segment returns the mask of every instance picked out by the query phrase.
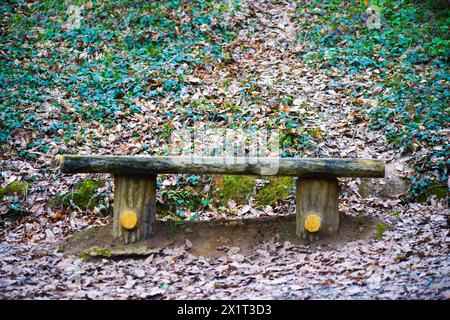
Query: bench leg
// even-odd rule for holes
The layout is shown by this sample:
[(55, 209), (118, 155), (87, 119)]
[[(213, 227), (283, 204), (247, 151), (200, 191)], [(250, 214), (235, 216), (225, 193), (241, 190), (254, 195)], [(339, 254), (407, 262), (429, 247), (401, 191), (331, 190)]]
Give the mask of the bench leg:
[(156, 220), (156, 175), (148, 176), (114, 176), (114, 183), (115, 188), (114, 199), (114, 213), (113, 236), (116, 238), (120, 238), (126, 243), (130, 243), (138, 241), (142, 239), (148, 239), (153, 233)]
[(297, 181), (296, 208), (296, 235), (304, 239), (311, 241), (318, 239), (319, 235), (335, 235), (339, 225), (338, 202), (339, 190), (337, 178), (301, 178), (299, 177)]

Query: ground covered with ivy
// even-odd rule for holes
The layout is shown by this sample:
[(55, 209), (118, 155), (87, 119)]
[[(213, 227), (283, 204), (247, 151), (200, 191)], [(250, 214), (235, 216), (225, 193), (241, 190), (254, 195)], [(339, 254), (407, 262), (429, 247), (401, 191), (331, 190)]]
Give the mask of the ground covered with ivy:
[[(379, 1), (379, 27), (369, 27), (378, 9), (369, 10), (363, 2), (357, 5), (344, 1), (124, 1), (46, 1), (30, 2), (16, 1), (0, 5), (2, 11), (0, 53), (0, 240), (0, 296), (7, 298), (278, 298), (450, 298), (448, 244), (449, 136), (449, 8), (445, 1)], [(375, 216), (386, 222), (378, 225), (378, 238), (367, 242), (351, 242), (337, 250), (313, 249), (273, 240), (260, 246), (249, 256), (238, 255), (239, 248), (230, 248), (220, 260), (190, 255), (189, 247), (171, 248), (138, 262), (133, 260), (84, 262), (77, 257), (65, 257), (59, 248), (69, 234), (92, 225), (110, 224), (113, 188), (109, 175), (61, 175), (54, 157), (66, 153), (148, 155), (170, 155), (172, 134), (181, 128), (190, 127), (246, 129), (259, 128), (279, 130), (282, 157), (367, 157), (387, 160), (386, 180), (341, 179), (340, 211), (353, 216)], [(293, 213), (295, 179), (285, 178), (182, 175), (158, 176), (158, 218), (177, 221), (222, 218), (231, 219)], [(80, 9), (80, 25), (76, 24), (70, 4)]]

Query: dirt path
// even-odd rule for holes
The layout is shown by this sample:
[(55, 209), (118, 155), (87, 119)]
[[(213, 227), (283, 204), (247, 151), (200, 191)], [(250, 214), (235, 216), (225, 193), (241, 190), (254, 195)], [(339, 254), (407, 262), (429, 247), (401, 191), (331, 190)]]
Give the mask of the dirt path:
[[(86, 262), (76, 257), (66, 257), (59, 251), (62, 241), (57, 239), (37, 244), (2, 242), (0, 246), (0, 298), (40, 298), (44, 299), (87, 298), (119, 298), (180, 299), (184, 298), (301, 299), (335, 298), (422, 299), (450, 298), (448, 242), (448, 209), (443, 202), (431, 200), (426, 204), (401, 204), (399, 200), (378, 198), (379, 189), (386, 190), (379, 181), (376, 189), (361, 197), (360, 179), (344, 181), (344, 191), (340, 201), (340, 211), (353, 216), (370, 215), (392, 224), (379, 240), (350, 242), (334, 250), (325, 250), (297, 245), (275, 238), (258, 245), (250, 254), (243, 254), (238, 247), (225, 248), (220, 258), (208, 258), (193, 255), (188, 244), (169, 247), (144, 259), (100, 260)], [(330, 79), (307, 67), (295, 54), (303, 45), (296, 43), (297, 34), (301, 32), (292, 20), (293, 6), (281, 2), (273, 5), (270, 1), (243, 1), (242, 26), (238, 39), (228, 48), (232, 56), (232, 62), (223, 68), (202, 74), (205, 90), (191, 87), (186, 94), (197, 99), (210, 97), (236, 104), (251, 115), (251, 122), (263, 124), (274, 108), (291, 108), (292, 116), (316, 137), (311, 146), (303, 150), (302, 156), (362, 157), (385, 158), (390, 164), (388, 173), (394, 177), (408, 175), (408, 169), (394, 151), (389, 150), (384, 137), (379, 133), (368, 130), (364, 113), (355, 111), (353, 99), (329, 89), (331, 81), (349, 81), (353, 79)], [(282, 96), (294, 97), (291, 105), (285, 105), (276, 98)], [(246, 99), (243, 92), (259, 98), (265, 104)]]

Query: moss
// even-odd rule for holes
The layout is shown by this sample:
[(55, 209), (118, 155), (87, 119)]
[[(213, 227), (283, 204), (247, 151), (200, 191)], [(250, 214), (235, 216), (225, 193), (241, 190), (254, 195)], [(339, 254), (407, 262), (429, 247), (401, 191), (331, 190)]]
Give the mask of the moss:
[(294, 178), (290, 177), (269, 177), (268, 179), (269, 183), (262, 188), (262, 189), (258, 191), (255, 198), (258, 204), (264, 206), (268, 205), (273, 206), (279, 201), (285, 199), (290, 196), (290, 191), (293, 187), (294, 183)]
[(29, 184), (20, 181), (16, 181), (12, 183), (6, 188), (9, 194), (10, 193), (15, 193), (19, 195), (24, 196), (26, 195), (29, 188)]
[(212, 190), (212, 196), (217, 199), (221, 202), (226, 204), (230, 200), (234, 200), (238, 204), (243, 204), (247, 203), (247, 199), (248, 195), (252, 194), (255, 188), (255, 177), (247, 176), (236, 176), (224, 175), (215, 177)]
[(0, 188), (0, 199), (2, 199), (4, 195), (9, 195), (16, 194), (21, 196), (25, 196), (30, 186), (28, 183), (23, 182), (19, 181), (15, 181), (7, 186), (6, 188)]
[(81, 260), (86, 261), (87, 261), (91, 258), (88, 253), (84, 252), (82, 252), (78, 255)]
[(89, 254), (92, 256), (98, 256), (109, 257), (111, 254), (111, 250), (103, 248), (103, 249), (94, 247), (94, 248), (89, 249)]
[(248, 196), (254, 193), (256, 186), (256, 179), (261, 179), (268, 180), (267, 184), (255, 193), (255, 199), (258, 205), (265, 206), (269, 205), (274, 206), (279, 201), (285, 199), (290, 196), (290, 191), (293, 187), (294, 183), (294, 178), (290, 177), (264, 177), (242, 176), (229, 176), (225, 175), (216, 177), (213, 184), (212, 197), (218, 199), (221, 204), (225, 204), (230, 200), (234, 200), (238, 205), (242, 205), (248, 203)]
[(386, 231), (389, 229), (388, 226), (382, 223), (378, 223), (377, 226), (377, 239), (381, 239)]
[(90, 259), (90, 258), (99, 257), (110, 257), (111, 255), (111, 250), (109, 249), (103, 248), (99, 248), (94, 247), (87, 249), (87, 250), (80, 253), (79, 256), (82, 260), (86, 261)]
[(398, 212), (394, 211), (388, 211), (388, 214), (392, 215), (398, 218), (400, 218), (400, 214)]
[(94, 197), (98, 189), (105, 185), (105, 181), (101, 180), (96, 180), (86, 179), (78, 182), (75, 190), (72, 197), (73, 203), (81, 209), (84, 210), (88, 209), (88, 207), (94, 207), (98, 205), (98, 201)]

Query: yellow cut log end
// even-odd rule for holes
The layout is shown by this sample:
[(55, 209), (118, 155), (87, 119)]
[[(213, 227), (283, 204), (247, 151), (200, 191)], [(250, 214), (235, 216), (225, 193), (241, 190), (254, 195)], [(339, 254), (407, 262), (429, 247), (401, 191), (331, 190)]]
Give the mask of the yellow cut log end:
[(138, 219), (136, 214), (134, 212), (130, 211), (125, 211), (127, 212), (122, 213), (120, 220), (122, 227), (129, 230), (134, 228), (137, 224)]
[(319, 216), (314, 214), (310, 214), (312, 215), (308, 215), (306, 219), (305, 218), (304, 226), (307, 231), (312, 232), (317, 232), (320, 228), (321, 224), (321, 220)]

